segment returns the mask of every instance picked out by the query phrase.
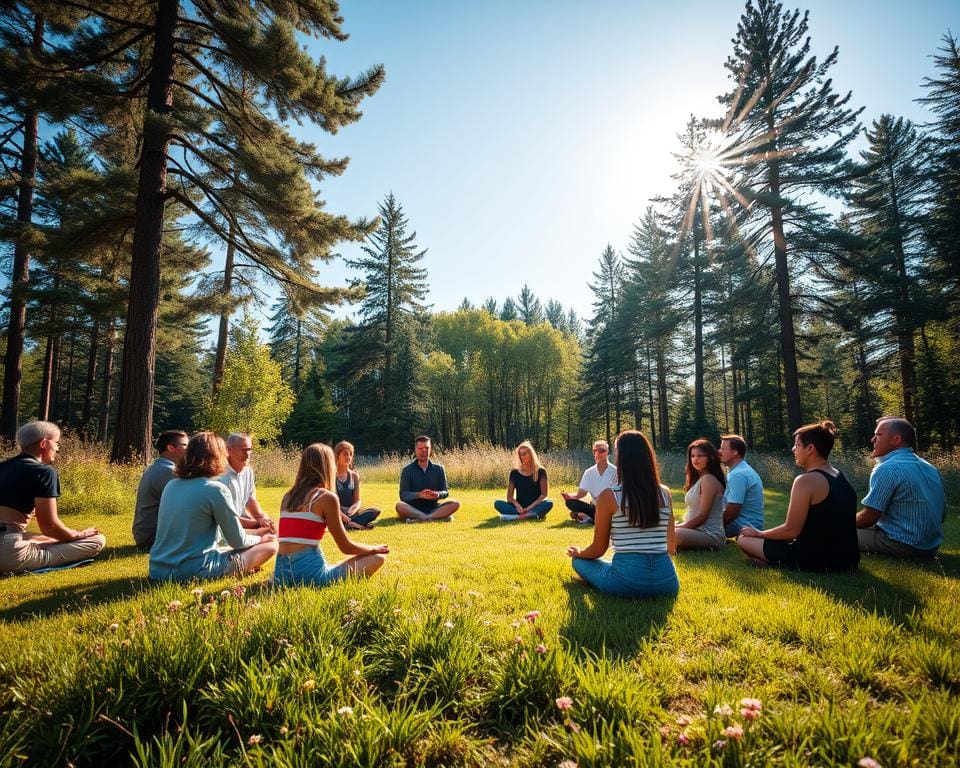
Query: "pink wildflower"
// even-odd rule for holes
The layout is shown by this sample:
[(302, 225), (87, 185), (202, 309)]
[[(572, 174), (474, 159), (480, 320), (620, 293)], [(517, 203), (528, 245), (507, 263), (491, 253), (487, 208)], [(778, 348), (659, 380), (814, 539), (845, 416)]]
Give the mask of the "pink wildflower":
[(686, 732), (680, 732), (677, 737), (677, 743), (684, 746), (690, 744), (690, 739)]
[(536, 645), (535, 650), (538, 654), (542, 654), (546, 653), (547, 649), (547, 648), (543, 643)]
[(522, 645), (523, 641), (522, 637), (518, 635), (514, 637), (512, 642), (516, 645)]
[(449, 620), (444, 623), (444, 627), (448, 629), (453, 629), (454, 627), (454, 623)]
[(871, 757), (867, 756), (858, 759), (857, 766), (860, 768), (882, 768), (881, 764)]
[(714, 710), (714, 714), (723, 717), (727, 717), (732, 716), (733, 712), (732, 708), (728, 705), (724, 704), (715, 706)]
[(739, 725), (729, 725), (723, 732), (728, 739), (740, 740), (743, 736), (744, 732), (742, 727)]
[(720, 750), (724, 749), (726, 745), (726, 741), (721, 739), (714, 742), (713, 747), (716, 750)]
[(181, 601), (177, 600), (173, 600), (168, 603), (167, 608), (169, 612), (175, 612), (181, 609), (183, 605)]
[(572, 698), (568, 696), (563, 696), (556, 699), (556, 705), (560, 710), (564, 711), (568, 710), (572, 708), (573, 702)]
[(740, 702), (741, 707), (753, 710), (757, 712), (760, 712), (762, 708), (761, 702), (759, 699), (751, 698), (743, 698)]
[(532, 610), (525, 615), (525, 619), (530, 623), (534, 623), (540, 615), (540, 611), (536, 610)]
[(752, 721), (756, 719), (760, 716), (760, 711), (755, 709), (751, 709), (745, 707), (740, 709), (740, 713), (743, 718), (748, 721)]
[(577, 763), (572, 760), (565, 760), (558, 764), (558, 768), (578, 768)]
[(256, 745), (261, 743), (263, 738), (260, 734), (253, 734), (248, 739), (248, 745)]
[(244, 596), (246, 591), (246, 587), (242, 584), (236, 584), (231, 590), (232, 594), (237, 598), (240, 599)]

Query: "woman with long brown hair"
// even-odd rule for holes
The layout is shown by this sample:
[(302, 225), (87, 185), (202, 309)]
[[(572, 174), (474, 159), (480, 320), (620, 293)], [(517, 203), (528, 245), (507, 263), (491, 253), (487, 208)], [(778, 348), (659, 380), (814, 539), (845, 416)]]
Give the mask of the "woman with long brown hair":
[[(602, 592), (624, 596), (676, 595), (679, 589), (679, 581), (670, 555), (675, 553), (674, 519), (669, 489), (660, 483), (656, 456), (646, 437), (638, 430), (625, 430), (615, 440), (618, 485), (602, 492), (598, 498), (593, 542), (584, 549), (574, 546), (567, 548), (574, 570), (589, 584)], [(600, 560), (612, 543), (615, 552), (612, 561)]]
[(353, 467), (355, 449), (352, 443), (342, 440), (333, 447), (336, 463), (336, 470), (335, 491), (339, 499), (342, 517), (345, 527), (352, 529), (370, 529), (382, 511), (376, 507), (368, 507), (362, 508), (360, 492), (360, 479), (359, 474)]
[(684, 521), (676, 526), (677, 549), (715, 549), (723, 546), (725, 542), (722, 499), (726, 483), (718, 451), (708, 439), (700, 438), (688, 444), (687, 454), (685, 492), (685, 503), (687, 510)]
[[(387, 545), (364, 545), (353, 542), (347, 535), (342, 519), (339, 500), (333, 490), (336, 473), (336, 464), (333, 451), (327, 444), (315, 443), (304, 449), (294, 484), (282, 499), (279, 523), (279, 548), (274, 575), (274, 585), (306, 585), (323, 586), (351, 575), (365, 577), (373, 574), (382, 566), (389, 549)], [(328, 528), (339, 550), (351, 557), (333, 566), (327, 565), (319, 543)]]
[[(181, 581), (193, 579), (208, 579), (254, 572), (277, 552), (276, 536), (261, 528), (254, 536), (243, 530), (230, 491), (216, 478), (224, 472), (227, 465), (227, 451), (223, 439), (211, 432), (199, 432), (190, 439), (185, 453), (176, 466), (174, 479), (164, 486), (158, 510), (156, 538), (150, 551), (149, 576), (154, 579)], [(217, 547), (218, 527), (231, 550), (220, 551)]]

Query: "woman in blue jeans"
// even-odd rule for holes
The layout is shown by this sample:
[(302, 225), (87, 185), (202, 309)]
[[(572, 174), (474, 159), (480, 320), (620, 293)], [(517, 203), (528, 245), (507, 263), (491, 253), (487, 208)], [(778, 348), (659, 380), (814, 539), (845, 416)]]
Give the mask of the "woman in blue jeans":
[(547, 498), (548, 490), (548, 480), (546, 470), (541, 466), (538, 456), (530, 441), (524, 441), (515, 449), (516, 465), (509, 475), (506, 501), (499, 499), (494, 502), (495, 508), (503, 521), (509, 521), (531, 519), (542, 519), (552, 508), (553, 502)]
[[(626, 430), (618, 436), (615, 443), (617, 474), (617, 485), (602, 492), (597, 501), (593, 542), (584, 549), (574, 546), (567, 548), (574, 570), (585, 581), (602, 592), (622, 596), (672, 596), (678, 594), (679, 582), (671, 556), (676, 551), (673, 510), (669, 489), (660, 483), (656, 456), (646, 437), (638, 430)], [(611, 544), (615, 550), (611, 561), (600, 560)]]
[[(315, 443), (304, 449), (293, 486), (282, 499), (278, 528), (279, 551), (276, 558), (274, 585), (301, 585), (324, 586), (352, 575), (360, 577), (370, 576), (382, 566), (389, 549), (387, 545), (365, 545), (354, 542), (347, 536), (342, 519), (339, 500), (333, 489), (336, 467), (333, 451), (327, 444)], [(328, 528), (338, 548), (351, 557), (333, 566), (327, 564), (319, 544)]]

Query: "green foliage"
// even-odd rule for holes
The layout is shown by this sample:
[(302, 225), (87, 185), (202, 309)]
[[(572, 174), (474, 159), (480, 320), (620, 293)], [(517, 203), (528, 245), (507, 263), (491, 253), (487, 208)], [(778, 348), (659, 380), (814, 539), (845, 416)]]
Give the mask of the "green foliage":
[(283, 379), (280, 365), (270, 357), (269, 348), (258, 340), (258, 326), (254, 318), (247, 313), (231, 330), (223, 381), (216, 397), (205, 410), (202, 423), (208, 428), (222, 433), (236, 431), (248, 432), (261, 441), (272, 440), (280, 434), (281, 426), (294, 408), (294, 396), (291, 388)]

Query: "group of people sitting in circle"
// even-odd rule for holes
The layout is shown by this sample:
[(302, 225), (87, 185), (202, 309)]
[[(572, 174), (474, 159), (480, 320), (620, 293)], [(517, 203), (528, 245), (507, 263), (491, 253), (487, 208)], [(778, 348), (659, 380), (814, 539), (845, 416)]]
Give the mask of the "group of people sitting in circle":
[[(694, 440), (686, 449), (685, 516), (676, 523), (670, 490), (661, 483), (656, 455), (645, 435), (637, 430), (622, 431), (615, 441), (616, 463), (610, 461), (607, 441), (594, 442), (595, 464), (584, 472), (577, 491), (561, 493), (572, 520), (593, 525), (593, 540), (587, 547), (569, 546), (574, 572), (601, 592), (629, 596), (677, 594), (679, 582), (671, 555), (683, 549), (717, 549), (732, 539), (753, 562), (822, 573), (856, 570), (862, 551), (909, 557), (933, 557), (941, 544), (946, 501), (940, 472), (914, 452), (916, 436), (913, 426), (902, 418), (880, 418), (872, 439), (874, 465), (868, 491), (858, 512), (856, 492), (842, 473), (828, 462), (838, 431), (829, 420), (806, 425), (794, 432), (793, 455), (802, 472), (793, 482), (784, 524), (764, 529), (763, 480), (745, 460), (747, 445), (739, 435), (723, 435), (718, 449), (707, 439)], [(381, 510), (361, 504), (359, 475), (353, 467), (354, 446), (345, 440), (333, 447), (316, 442), (303, 451), (293, 484), (283, 497), (277, 523), (264, 513), (256, 496), (250, 435), (234, 433), (225, 440), (211, 432), (188, 433), (174, 429), (158, 436), (156, 460), (145, 470), (138, 488), (132, 535), (139, 549), (149, 552), (149, 577), (177, 581), (237, 576), (257, 570), (275, 556), (274, 584), (322, 586), (349, 576), (370, 576), (384, 564), (389, 546), (355, 543), (346, 531), (371, 528)], [(0, 464), (0, 572), (12, 573), (62, 567), (95, 557), (106, 545), (98, 529), (73, 530), (58, 518), (59, 477), (53, 463), (59, 450), (60, 430), (54, 423), (37, 421), (23, 425), (16, 435), (20, 454)], [(444, 466), (431, 460), (431, 438), (422, 435), (415, 440), (415, 458), (402, 469), (396, 513), (408, 522), (451, 521), (460, 503), (450, 498)], [(493, 502), (502, 521), (542, 520), (552, 508), (547, 473), (530, 441), (524, 441), (515, 449), (516, 465), (509, 473), (506, 498)], [(346, 561), (328, 565), (318, 544), (328, 529)], [(42, 534), (25, 532), (34, 514)], [(612, 546), (612, 560), (601, 559)]]

